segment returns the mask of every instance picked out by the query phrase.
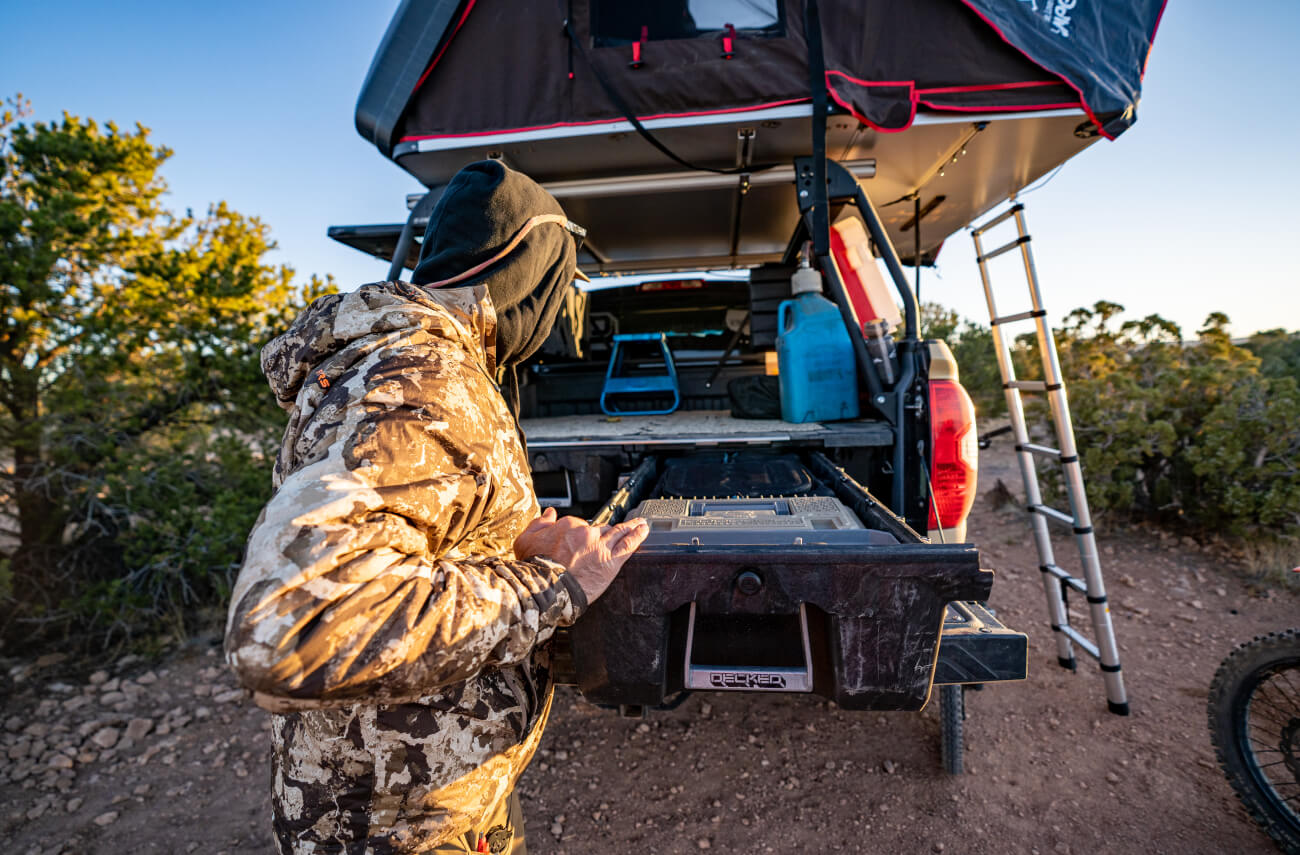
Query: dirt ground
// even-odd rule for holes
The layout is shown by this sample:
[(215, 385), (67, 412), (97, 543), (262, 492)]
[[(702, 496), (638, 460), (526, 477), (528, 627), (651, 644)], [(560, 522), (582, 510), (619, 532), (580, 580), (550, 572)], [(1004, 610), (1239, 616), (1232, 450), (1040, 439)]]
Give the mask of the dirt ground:
[[(1188, 543), (1142, 531), (1098, 534), (1133, 712), (1127, 719), (1107, 713), (1100, 672), (1085, 658), (1077, 675), (1058, 668), (1035, 559), (1023, 516), (980, 499), (970, 527), (987, 566), (999, 571), (990, 602), (1005, 622), (1030, 636), (1030, 678), (967, 694), (966, 775), (948, 778), (939, 767), (937, 703), (918, 714), (848, 713), (809, 696), (696, 694), (675, 710), (632, 721), (587, 704), (572, 690), (560, 689), (542, 751), (520, 783), (531, 854), (561, 853), (812, 852), (1243, 853), (1276, 851), (1241, 810), (1215, 763), (1206, 727), (1205, 700), (1216, 665), (1238, 642), (1300, 622), (1300, 597), (1254, 588), (1245, 572)], [(128, 659), (91, 669), (65, 660), (5, 661), (0, 704), (0, 853), (245, 853), (269, 851), (267, 717), (250, 703), (221, 666), (213, 638), (199, 641), (164, 663)], [(983, 491), (1000, 479), (1016, 489), (1006, 438), (981, 458)], [(1063, 540), (1058, 557), (1074, 552)]]

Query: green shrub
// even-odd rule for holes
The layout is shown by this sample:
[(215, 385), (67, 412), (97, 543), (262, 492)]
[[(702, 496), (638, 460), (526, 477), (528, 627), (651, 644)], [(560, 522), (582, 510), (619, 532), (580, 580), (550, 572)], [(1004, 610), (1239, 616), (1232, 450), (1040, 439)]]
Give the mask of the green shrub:
[[(1156, 315), (1121, 322), (1122, 308), (1116, 304), (1103, 302), (1068, 314), (1063, 327), (1055, 332), (1092, 509), (1181, 526), (1203, 533), (1288, 535), (1300, 529), (1300, 488), (1294, 463), (1300, 450), (1300, 405), (1293, 380), (1263, 376), (1258, 358), (1229, 340), (1226, 315), (1211, 314), (1195, 341), (1185, 342), (1177, 325)], [(1050, 416), (1044, 403), (1035, 402), (1029, 414), (1046, 428)]]
[(1254, 334), (1242, 346), (1261, 360), (1260, 373), (1271, 378), (1281, 378), (1288, 377), (1300, 381), (1300, 333), (1289, 333), (1282, 329), (1274, 329)]
[(260, 457), (283, 418), (260, 377), (259, 350), (311, 299), (333, 289), (329, 281), (296, 282), (292, 270), (268, 259), (275, 246), (268, 225), (217, 202), (201, 217), (167, 211), (161, 169), (172, 152), (153, 143), (141, 125), (132, 132), (65, 114), (61, 122), (21, 122), (27, 105), (17, 98), (0, 116), (0, 369), (0, 515), (6, 517), (0, 551), (0, 636), (9, 652), (46, 643), (96, 645), (113, 638), (187, 627), (202, 610), (219, 609), (248, 532), (269, 489), (269, 464)]
[(1199, 441), (1189, 449), (1188, 457), (1201, 488), (1199, 505), (1189, 513), (1200, 525), (1209, 528), (1220, 519), (1228, 521), (1236, 534), (1260, 528), (1286, 532), (1300, 529), (1300, 388), (1292, 377), (1272, 378), (1260, 375), (1235, 385), (1206, 416)]
[[(1300, 334), (1276, 330), (1260, 333), (1238, 347), (1228, 337), (1226, 315), (1212, 313), (1194, 341), (1185, 341), (1179, 326), (1157, 315), (1125, 320), (1121, 305), (1104, 301), (1071, 312), (1054, 332), (1092, 511), (1179, 526), (1193, 532), (1286, 539), (1300, 535)], [(1006, 408), (990, 329), (961, 319), (954, 311), (928, 302), (922, 308), (922, 333), (948, 342), (959, 364), (962, 382), (975, 399), (980, 416), (1003, 415)], [(1010, 345), (1019, 379), (1042, 379), (1044, 374), (1036, 335), (1027, 332)], [(1046, 399), (1033, 394), (1022, 397), (1032, 432), (1054, 438)], [(1059, 468), (1042, 463), (1038, 468), (1047, 493), (1062, 503)]]
[(271, 492), (266, 437), (253, 441), (227, 435), (208, 441), (196, 439), (170, 447), (136, 449), (115, 462), (104, 481), (104, 508), (114, 521), (121, 568), (88, 590), (73, 607), (82, 613), (88, 628), (132, 636), (144, 631), (163, 630), (182, 636), (193, 630), (195, 617), (204, 606), (219, 606), (227, 602), (248, 533)]

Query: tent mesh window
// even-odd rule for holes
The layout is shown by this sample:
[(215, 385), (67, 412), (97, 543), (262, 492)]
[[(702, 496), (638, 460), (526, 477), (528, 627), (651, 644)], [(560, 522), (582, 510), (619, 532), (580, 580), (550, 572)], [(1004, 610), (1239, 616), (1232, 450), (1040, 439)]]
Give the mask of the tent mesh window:
[(645, 0), (641, 3), (624, 0), (591, 0), (591, 34), (596, 47), (625, 45), (641, 41), (657, 41), (720, 37), (730, 33), (749, 38), (768, 38), (785, 36), (785, 27), (782, 4), (777, 0)]

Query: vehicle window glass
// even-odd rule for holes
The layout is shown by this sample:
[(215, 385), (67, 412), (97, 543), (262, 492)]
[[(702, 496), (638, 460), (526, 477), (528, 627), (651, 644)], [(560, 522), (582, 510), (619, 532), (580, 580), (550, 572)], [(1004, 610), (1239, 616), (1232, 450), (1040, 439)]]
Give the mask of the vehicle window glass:
[(592, 0), (592, 33), (596, 46), (620, 45), (638, 41), (644, 37), (651, 41), (716, 37), (726, 32), (730, 24), (740, 37), (776, 37), (784, 35), (779, 0), (645, 0), (638, 2), (623, 0)]

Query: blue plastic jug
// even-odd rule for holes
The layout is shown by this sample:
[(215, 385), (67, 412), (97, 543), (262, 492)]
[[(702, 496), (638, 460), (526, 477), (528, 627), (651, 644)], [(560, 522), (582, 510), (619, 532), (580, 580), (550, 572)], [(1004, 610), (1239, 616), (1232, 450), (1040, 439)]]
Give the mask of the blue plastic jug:
[(834, 303), (817, 293), (804, 293), (795, 298), (783, 301), (779, 306), (777, 347), (779, 380), (782, 416), (785, 421), (795, 423), (856, 418), (859, 412), (855, 359), (848, 333), (839, 310)]

